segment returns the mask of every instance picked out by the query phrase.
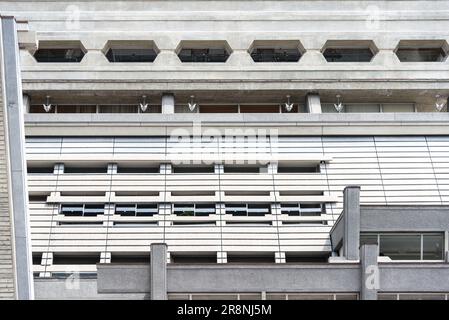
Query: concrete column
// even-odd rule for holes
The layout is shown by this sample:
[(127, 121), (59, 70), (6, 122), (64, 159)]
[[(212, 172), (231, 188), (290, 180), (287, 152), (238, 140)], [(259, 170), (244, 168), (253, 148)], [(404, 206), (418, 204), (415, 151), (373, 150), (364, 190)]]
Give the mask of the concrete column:
[(167, 300), (167, 245), (164, 243), (152, 243), (151, 246), (151, 257), (150, 266), (151, 264), (150, 274), (151, 300)]
[(349, 186), (344, 189), (344, 201), (343, 205), (344, 223), (343, 249), (343, 253), (347, 260), (359, 260), (359, 250), (360, 228), (360, 186)]
[(175, 101), (174, 94), (170, 93), (163, 93), (162, 98), (162, 114), (172, 114), (174, 113)]
[(322, 113), (320, 98), (320, 96), (316, 93), (308, 93), (306, 96), (306, 102), (305, 100), (306, 105), (306, 109), (307, 109), (309, 113)]
[(32, 265), (31, 240), (28, 213), (28, 193), (26, 172), (27, 174), (25, 155), (25, 138), (23, 102), (23, 96), (21, 84), (20, 62), (16, 23), (14, 17), (10, 16), (1, 17), (0, 53), (1, 77), (0, 81), (3, 85), (4, 120), (6, 124), (6, 141), (9, 158), (6, 164), (8, 172), (9, 188), (8, 192), (10, 196), (9, 201), (10, 210), (13, 222), (13, 246), (12, 250), (14, 257), (15, 277), (16, 297), (21, 300), (34, 298), (34, 291)]
[(366, 243), (361, 246), (360, 251), (361, 278), (361, 283), (360, 300), (377, 300), (377, 292), (379, 288), (379, 270), (377, 261), (378, 253), (378, 245), (374, 243)]

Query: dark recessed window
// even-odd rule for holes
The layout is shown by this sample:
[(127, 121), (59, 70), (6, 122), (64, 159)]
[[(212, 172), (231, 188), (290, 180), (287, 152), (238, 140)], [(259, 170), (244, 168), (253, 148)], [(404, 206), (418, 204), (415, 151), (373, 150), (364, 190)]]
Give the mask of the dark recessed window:
[(65, 49), (40, 49), (36, 51), (34, 55), (35, 59), (39, 62), (62, 62), (66, 63), (67, 62), (75, 63), (81, 61), (85, 54), (80, 48), (67, 48)]
[(285, 49), (263, 48), (255, 48), (251, 53), (252, 59), (256, 62), (296, 62), (300, 60), (301, 55), (298, 49)]
[(442, 48), (400, 48), (395, 52), (401, 62), (439, 62), (445, 60), (446, 54)]
[(214, 173), (215, 171), (214, 166), (173, 166), (172, 168), (172, 172), (178, 174), (187, 174), (192, 173), (196, 174), (201, 173)]
[(65, 216), (95, 216), (104, 214), (104, 204), (62, 204), (59, 212)]
[(53, 264), (56, 265), (84, 265), (95, 264), (99, 263), (100, 259), (100, 255), (98, 254), (94, 254), (86, 253), (85, 255), (81, 254), (73, 254), (55, 253), (53, 256)]
[(65, 166), (64, 169), (64, 173), (67, 174), (94, 174), (99, 173), (99, 174), (103, 173), (107, 173), (107, 168), (106, 166), (96, 167), (85, 167), (69, 166)]
[(368, 48), (327, 48), (323, 54), (327, 62), (370, 62), (374, 55), (372, 51)]
[(116, 204), (115, 209), (115, 214), (123, 216), (152, 216), (156, 214), (158, 214), (158, 208), (157, 204)]
[(251, 264), (256, 263), (274, 263), (275, 259), (274, 254), (267, 255), (261, 254), (263, 255), (254, 255), (230, 254), (228, 252), (227, 258), (227, 262), (230, 263), (247, 263)]
[(119, 165), (117, 169), (117, 173), (120, 174), (142, 174), (159, 173), (161, 167), (157, 166), (139, 167), (131, 166), (123, 166)]
[(112, 253), (111, 258), (111, 263), (115, 263), (134, 264), (149, 264), (150, 262), (150, 255), (148, 254), (142, 254), (138, 253), (134, 254), (128, 254)]
[(217, 259), (216, 255), (186, 255), (182, 254), (178, 255), (176, 254), (172, 254), (171, 257), (171, 261), (172, 263), (183, 264), (194, 264), (213, 263), (217, 263)]
[(277, 172), (280, 173), (319, 173), (321, 168), (317, 165), (309, 166), (304, 165), (304, 166), (284, 165), (278, 165), (278, 169)]
[(206, 48), (202, 49), (182, 49), (178, 55), (180, 60), (183, 62), (226, 62), (229, 56), (229, 54), (226, 49), (213, 49)]
[(250, 217), (253, 216), (264, 216), (271, 213), (271, 208), (270, 204), (226, 204), (225, 206), (226, 214), (229, 214), (233, 216), (246, 216)]
[(215, 213), (216, 208), (215, 207), (215, 203), (209, 203), (197, 204), (190, 203), (186, 204), (174, 204), (173, 207), (174, 214), (178, 216), (208, 216)]
[(128, 63), (149, 62), (153, 62), (157, 55), (156, 51), (152, 49), (116, 49), (112, 48), (107, 51), (106, 55), (107, 59), (111, 62), (124, 62)]

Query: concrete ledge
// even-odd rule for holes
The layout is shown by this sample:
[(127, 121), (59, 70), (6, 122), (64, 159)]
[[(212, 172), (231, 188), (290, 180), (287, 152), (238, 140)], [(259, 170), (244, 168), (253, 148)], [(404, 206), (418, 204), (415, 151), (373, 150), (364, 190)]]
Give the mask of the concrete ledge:
[(449, 265), (442, 263), (423, 263), (419, 264), (415, 263), (399, 263), (383, 263), (379, 264), (380, 274), (380, 291), (385, 292), (449, 292)]
[(176, 129), (181, 128), (190, 132), (195, 124), (195, 129), (199, 124), (203, 130), (212, 129), (216, 132), (223, 132), (227, 129), (274, 129), (278, 134), (295, 135), (416, 135), (422, 134), (433, 135), (449, 135), (449, 113), (424, 113), (338, 114), (303, 114), (299, 113), (283, 114), (185, 114), (178, 114), (37, 114), (25, 114), (26, 134), (30, 136), (37, 135), (71, 135), (76, 136), (99, 135), (165, 135), (165, 127)]
[[(167, 280), (168, 292), (259, 292), (263, 291), (274, 292), (358, 292), (360, 284), (360, 273), (357, 264), (315, 264), (311, 265), (190, 265), (167, 265)], [(148, 293), (150, 289), (149, 277), (150, 271), (148, 266), (104, 264), (97, 265), (98, 273), (98, 293)]]
[(393, 206), (361, 206), (361, 232), (392, 232), (400, 230), (401, 232), (426, 231), (438, 232), (439, 231), (443, 232), (449, 229), (449, 206)]

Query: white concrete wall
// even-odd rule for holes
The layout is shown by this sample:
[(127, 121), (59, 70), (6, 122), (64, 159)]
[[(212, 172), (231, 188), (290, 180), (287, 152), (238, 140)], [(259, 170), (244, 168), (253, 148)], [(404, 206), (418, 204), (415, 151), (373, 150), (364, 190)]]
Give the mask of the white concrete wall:
[[(277, 253), (281, 258), (285, 252), (330, 252), (330, 245), (328, 232), (342, 210), (342, 189), (348, 185), (362, 185), (361, 204), (447, 205), (449, 201), (449, 138), (440, 136), (364, 137), (291, 137), (280, 137), (275, 149), (278, 158), (298, 163), (323, 160), (320, 173), (296, 174), (91, 174), (28, 174), (30, 194), (42, 193), (49, 195), (46, 202), (32, 202), (30, 206), (33, 240), (33, 250), (37, 252), (149, 252), (151, 242), (167, 241), (169, 252), (236, 252), (245, 251)], [(211, 220), (212, 225), (173, 226), (171, 222), (181, 220), (169, 211), (160, 209), (159, 214), (144, 220), (157, 221), (157, 225), (142, 227), (113, 226), (113, 221), (133, 221), (133, 218), (116, 217), (112, 213), (88, 219), (103, 222), (101, 226), (58, 226), (57, 222), (69, 219), (58, 214), (58, 204), (74, 202), (103, 203), (155, 202), (159, 203), (202, 202), (317, 202), (326, 204), (326, 213), (316, 217), (289, 217), (277, 214), (275, 206), (272, 214), (262, 218), (249, 218), (244, 220), (263, 220), (272, 223), (265, 226), (257, 225), (235, 226), (226, 223), (239, 219), (221, 213), (205, 218), (181, 218), (187, 221)], [(174, 154), (186, 152), (186, 160), (192, 156), (185, 143), (171, 143), (167, 146), (162, 138), (27, 138), (28, 165), (45, 162), (50, 163), (73, 161), (84, 162), (119, 163), (142, 161), (148, 163), (165, 162)], [(136, 197), (116, 197), (115, 192), (132, 190), (145, 191), (158, 191), (160, 196)], [(199, 154), (208, 155), (218, 150), (214, 143), (197, 142), (193, 150)], [(225, 196), (224, 191), (269, 191), (271, 196)], [(171, 191), (214, 191), (214, 196), (190, 196), (172, 197)], [(280, 191), (324, 191), (323, 196), (281, 196)], [(66, 266), (34, 266), (37, 271), (60, 271)], [(58, 193), (69, 191), (86, 192), (84, 196), (62, 196)], [(252, 148), (248, 152), (262, 157), (268, 150)], [(234, 150), (221, 143), (220, 151), (231, 156)], [(104, 191), (104, 196), (88, 196), (88, 191)], [(84, 266), (85, 271), (95, 271), (95, 266)], [(85, 217), (71, 219), (86, 222)], [(297, 221), (295, 225), (286, 225), (288, 221)], [(316, 222), (325, 221), (325, 225)]]

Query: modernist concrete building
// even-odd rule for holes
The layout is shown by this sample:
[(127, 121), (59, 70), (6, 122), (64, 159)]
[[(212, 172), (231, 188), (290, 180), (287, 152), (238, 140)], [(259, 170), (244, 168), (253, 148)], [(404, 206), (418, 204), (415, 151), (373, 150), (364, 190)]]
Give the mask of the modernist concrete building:
[[(29, 285), (25, 298), (45, 299), (57, 298), (218, 299), (449, 299), (448, 237), (449, 223), (449, 115), (446, 108), (449, 91), (449, 1), (153, 1), (0, 1), (2, 19), (2, 120), (16, 121), (15, 131), (2, 129), (10, 138), (0, 151), (12, 160), (0, 174), (0, 181), (11, 181), (18, 205), (1, 212), (2, 218), (15, 223), (3, 229), (0, 259), (7, 259), (5, 275), (14, 275), (14, 249), (32, 262), (32, 280), (28, 261), (17, 261), (23, 273), (4, 282), (11, 288)], [(24, 158), (27, 164), (27, 180), (22, 179)], [(20, 146), (25, 141), (25, 157)]]

